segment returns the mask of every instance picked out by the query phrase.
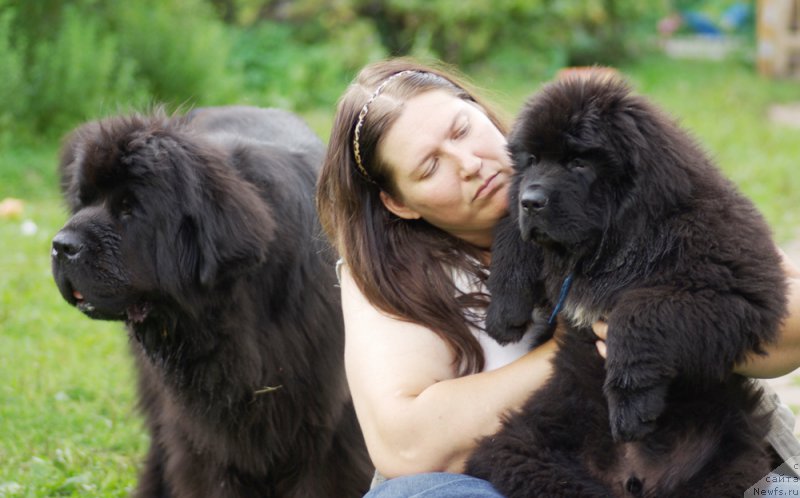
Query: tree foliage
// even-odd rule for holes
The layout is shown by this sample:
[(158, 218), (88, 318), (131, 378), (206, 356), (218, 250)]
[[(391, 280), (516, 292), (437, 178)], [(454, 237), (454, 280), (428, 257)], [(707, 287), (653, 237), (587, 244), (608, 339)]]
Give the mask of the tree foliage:
[(612, 63), (630, 55), (640, 40), (639, 32), (643, 26), (652, 31), (656, 20), (668, 10), (669, 2), (643, 2), (636, 0), (459, 0), (353, 0), (323, 1), (317, 0), (212, 0), (216, 6), (225, 5), (226, 18), (232, 22), (253, 23), (265, 18), (298, 24), (308, 34), (324, 40), (331, 32), (347, 29), (356, 19), (369, 20), (389, 55), (428, 54), (459, 65), (466, 65), (483, 60), (507, 46), (526, 46), (534, 54), (538, 52), (545, 56), (553, 52), (562, 53), (565, 63)]
[(0, 86), (0, 102), (13, 101), (15, 105), (2, 108), (11, 110), (14, 125), (26, 124), (33, 133), (61, 133), (77, 122), (132, 107), (140, 108), (152, 102), (165, 102), (171, 105), (222, 103), (235, 99), (239, 93), (239, 75), (227, 67), (232, 43), (227, 27), (216, 17), (207, 0), (193, 0), (118, 2), (107, 0), (0, 0), (0, 28), (8, 28), (0, 31), (0, 69), (7, 69), (13, 77)]
[(140, 0), (132, 3), (109, 0), (0, 0), (0, 126), (28, 126), (35, 132), (61, 132), (75, 122), (128, 107), (142, 107), (143, 103), (163, 102), (173, 107), (239, 102), (295, 108), (331, 104), (361, 65), (392, 54), (434, 57), (467, 69), (470, 65), (493, 64), (535, 76), (564, 65), (615, 64), (632, 55), (641, 44), (637, 31), (650, 30), (667, 6), (634, 0), (387, 0)]

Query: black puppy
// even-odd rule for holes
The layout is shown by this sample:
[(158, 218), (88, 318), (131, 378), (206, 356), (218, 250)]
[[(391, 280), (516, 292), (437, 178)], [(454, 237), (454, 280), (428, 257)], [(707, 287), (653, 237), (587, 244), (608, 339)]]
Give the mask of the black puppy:
[[(749, 381), (732, 373), (732, 366), (776, 338), (777, 329), (786, 312), (785, 279), (769, 229), (753, 205), (728, 182), (686, 132), (620, 80), (606, 75), (574, 76), (549, 84), (526, 104), (509, 140), (517, 173), (511, 196), (511, 215), (497, 228), (489, 287), (493, 297), (487, 319), (488, 332), (502, 342), (518, 341), (532, 319), (538, 343), (550, 337), (558, 313), (567, 326), (555, 359), (553, 379), (530, 399), (521, 413), (511, 415), (498, 435), (485, 440), (468, 465), (471, 473), (489, 479), (507, 496), (699, 496), (737, 496), (772, 468), (763, 440), (768, 423), (752, 414), (761, 394)], [(601, 318), (609, 324), (605, 365), (595, 349), (590, 324)]]
[(139, 497), (250, 497), (317, 498), (362, 496), (368, 487), (371, 467), (348, 393), (343, 365), (344, 335), (332, 253), (321, 235), (312, 198), (324, 145), (298, 117), (282, 111), (240, 107), (197, 109), (188, 116), (142, 115), (115, 117), (81, 126), (66, 142), (61, 161), (63, 190), (73, 216), (53, 240), (53, 274), (64, 299), (92, 318), (125, 321), (138, 370), (140, 403), (152, 442), (135, 495)]

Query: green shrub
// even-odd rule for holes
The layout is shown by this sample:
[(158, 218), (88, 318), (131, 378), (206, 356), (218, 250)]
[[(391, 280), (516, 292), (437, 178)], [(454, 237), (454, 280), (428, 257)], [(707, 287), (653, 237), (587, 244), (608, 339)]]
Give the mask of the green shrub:
[[(0, 1), (0, 29), (0, 51), (0, 72), (5, 80), (0, 83), (0, 105), (10, 98), (21, 114), (20, 120), (35, 132), (62, 133), (77, 122), (103, 115), (141, 107), (150, 102), (166, 102), (174, 107), (184, 104), (206, 105), (228, 103), (236, 100), (241, 90), (239, 70), (228, 65), (232, 37), (223, 23), (215, 18), (208, 0), (113, 2), (105, 0), (39, 0), (32, 2), (13, 0)], [(4, 122), (13, 107), (2, 105), (0, 124)], [(26, 88), (24, 93), (12, 89)]]
[(245, 92), (250, 102), (254, 104), (302, 110), (329, 104), (335, 101), (360, 67), (368, 62), (386, 56), (369, 22), (354, 22), (347, 30), (333, 32), (326, 43), (303, 42), (297, 34), (297, 28), (288, 23), (262, 22), (237, 34), (233, 52), (233, 64), (243, 71)]
[(118, 57), (118, 42), (114, 36), (102, 30), (98, 20), (68, 5), (64, 11), (60, 28), (52, 39), (36, 40), (31, 49), (31, 62), (26, 78), (28, 93), (24, 98), (27, 114), (35, 130), (57, 132), (62, 132), (77, 122), (116, 110), (123, 103), (128, 104), (144, 98), (135, 74), (135, 65), (132, 60)]
[(24, 86), (23, 62), (20, 50), (12, 45), (10, 34), (10, 26), (14, 18), (14, 12), (10, 10), (0, 13), (0, 76), (0, 125), (0, 144), (4, 144), (9, 139), (12, 128), (16, 128), (14, 121), (23, 107), (23, 102), (21, 98)]
[(208, 2), (200, 0), (187, 0), (179, 2), (164, 2), (160, 0), (145, 0), (136, 2), (118, 2), (113, 4), (111, 17), (120, 41), (120, 52), (122, 56), (136, 61), (138, 74), (147, 84), (148, 91), (156, 101), (174, 105), (193, 104), (199, 103), (204, 105), (228, 103), (236, 98), (240, 90), (240, 79), (237, 71), (228, 65), (231, 47), (231, 38), (222, 23), (214, 17)]
[[(373, 23), (387, 52), (392, 55), (432, 55), (463, 67), (485, 61), (499, 50), (527, 49), (530, 57), (541, 57), (548, 60), (560, 59), (565, 64), (616, 64), (628, 58), (641, 48), (642, 31), (650, 38), (655, 31), (656, 20), (666, 12), (665, 2), (651, 3), (635, 0), (462, 0), (456, 4), (450, 0), (342, 0), (321, 10), (318, 0), (297, 0), (280, 12), (283, 17), (305, 25), (304, 31), (319, 30), (330, 33), (332, 27), (347, 27), (355, 19), (366, 19)], [(320, 18), (326, 19), (325, 23), (317, 22)]]

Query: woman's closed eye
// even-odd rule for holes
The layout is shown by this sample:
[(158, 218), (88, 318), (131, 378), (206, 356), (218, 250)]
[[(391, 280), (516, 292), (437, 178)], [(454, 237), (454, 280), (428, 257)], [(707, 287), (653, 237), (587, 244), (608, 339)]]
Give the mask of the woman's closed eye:
[(427, 179), (435, 173), (438, 168), (439, 164), (439, 157), (433, 157), (429, 162), (428, 166), (422, 174), (421, 179)]
[[(450, 140), (458, 140), (467, 136), (471, 129), (469, 117), (462, 113), (453, 120), (450, 136)], [(430, 178), (438, 169), (440, 161), (438, 156), (432, 156), (428, 162), (427, 166), (418, 179), (423, 180)]]
[(453, 135), (453, 139), (458, 139), (462, 138), (468, 134), (470, 130), (470, 125), (469, 120), (465, 118), (455, 129)]

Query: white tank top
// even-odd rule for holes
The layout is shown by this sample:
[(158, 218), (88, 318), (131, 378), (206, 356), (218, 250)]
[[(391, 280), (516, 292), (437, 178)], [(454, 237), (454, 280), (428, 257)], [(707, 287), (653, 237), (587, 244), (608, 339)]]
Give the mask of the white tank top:
[[(485, 360), (483, 371), (491, 371), (506, 365), (512, 362), (528, 352), (531, 341), (530, 332), (526, 333), (521, 341), (505, 345), (500, 344), (479, 327), (471, 326), (469, 328), (477, 339), (483, 351)], [(457, 289), (464, 293), (483, 292), (488, 294), (488, 290), (480, 280), (473, 276), (454, 270), (452, 273), (453, 281)], [(345, 262), (340, 258), (336, 264), (336, 271), (337, 277), (341, 282), (341, 267)], [(476, 316), (483, 316), (479, 311), (469, 310)], [(483, 319), (476, 325), (483, 326)]]
[[(482, 318), (478, 324), (482, 328), (471, 326), (469, 327), (481, 346), (484, 354), (485, 362), (483, 371), (491, 371), (506, 365), (519, 358), (529, 351), (532, 338), (529, 330), (519, 342), (501, 345), (482, 329), (484, 323)], [(477, 277), (454, 270), (452, 273), (454, 285), (461, 291), (466, 293), (477, 292), (488, 293), (488, 289)], [(476, 317), (484, 314), (474, 310), (470, 310)]]

